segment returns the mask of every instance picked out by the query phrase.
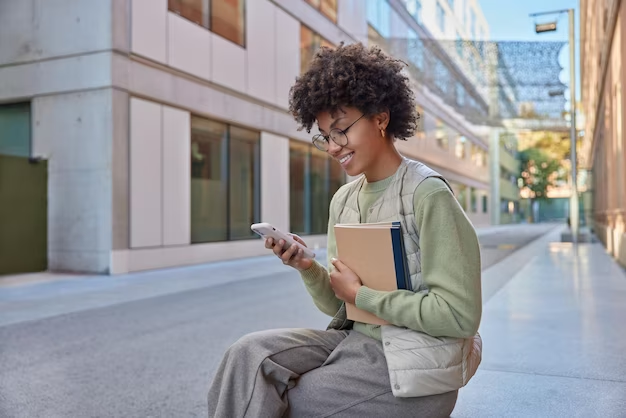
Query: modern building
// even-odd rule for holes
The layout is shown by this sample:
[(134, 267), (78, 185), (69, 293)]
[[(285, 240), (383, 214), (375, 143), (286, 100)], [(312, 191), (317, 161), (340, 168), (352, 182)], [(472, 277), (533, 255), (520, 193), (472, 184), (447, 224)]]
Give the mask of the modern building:
[(626, 6), (623, 1), (611, 0), (590, 1), (581, 0), (580, 5), (581, 27), (581, 64), (582, 106), (585, 118), (584, 138), (580, 156), (580, 166), (579, 179), (588, 178), (591, 189), (591, 208), (590, 221), (598, 238), (604, 243), (609, 253), (626, 266), (626, 142), (623, 135), (626, 130), (624, 114), (626, 93), (624, 42), (626, 38)]
[[(305, 236), (309, 246), (324, 246), (328, 203), (333, 193), (346, 179), (340, 168), (312, 146), (310, 135), (299, 130), (287, 111), (289, 89), (318, 46), (371, 40), (371, 30), (383, 32), (372, 7), (388, 11), (387, 29), (397, 37), (421, 38), (428, 35), (416, 16), (417, 1), (305, 0), (108, 0), (75, 3), (71, 9), (61, 0), (41, 2), (11, 2), (0, 5), (0, 127), (0, 155), (4, 171), (10, 158), (12, 171), (1, 174), (14, 185), (7, 201), (19, 218), (21, 227), (2, 228), (2, 238), (15, 251), (30, 256), (18, 267), (0, 263), (0, 274), (41, 269), (111, 274), (200, 263), (265, 254), (266, 250), (249, 229), (251, 223), (264, 221)], [(439, 87), (418, 84), (416, 90), (424, 126), (415, 139), (399, 145), (402, 152), (432, 165), (450, 179), (470, 219), (477, 225), (489, 224), (488, 140), (478, 135), (464, 114), (448, 103), (461, 100), (467, 112), (489, 112), (484, 98), (440, 48), (437, 53), (446, 62), (444, 76), (436, 80)], [(444, 26), (463, 17), (467, 30), (486, 34), (475, 2), (423, 1), (425, 13), (444, 13)], [(5, 211), (0, 213), (2, 225), (18, 225)], [(425, 66), (433, 65), (429, 53), (420, 55)], [(461, 87), (450, 88), (446, 70)]]

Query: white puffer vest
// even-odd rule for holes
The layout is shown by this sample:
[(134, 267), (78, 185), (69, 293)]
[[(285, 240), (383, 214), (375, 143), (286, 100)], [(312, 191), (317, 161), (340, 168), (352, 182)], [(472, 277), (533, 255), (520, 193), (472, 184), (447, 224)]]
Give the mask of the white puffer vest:
[[(425, 396), (453, 391), (465, 386), (475, 373), (481, 361), (482, 342), (479, 334), (471, 338), (433, 337), (421, 332), (391, 325), (385, 325), (381, 327), (382, 342), (388, 366), (392, 392), (397, 397), (412, 397)], [(422, 163), (404, 158), (391, 183), (380, 198), (369, 208), (368, 222), (380, 222), (401, 221), (412, 287), (417, 292), (428, 292), (428, 286), (422, 281), (419, 234), (415, 220), (413, 205), (413, 198), (415, 190), (423, 180), (429, 177), (443, 177)], [(359, 223), (361, 218), (358, 206), (358, 195), (365, 178), (361, 177), (341, 187), (334, 196), (332, 208), (336, 210), (335, 217), (338, 223)], [(345, 304), (340, 309), (331, 322), (327, 329), (350, 329), (353, 322), (346, 319)]]

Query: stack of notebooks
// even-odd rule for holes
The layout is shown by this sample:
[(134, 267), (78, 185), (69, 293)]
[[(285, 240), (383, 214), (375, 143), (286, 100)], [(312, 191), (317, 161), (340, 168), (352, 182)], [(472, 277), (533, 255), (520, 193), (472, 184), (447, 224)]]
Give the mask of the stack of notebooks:
[[(334, 225), (337, 249), (337, 258), (358, 275), (364, 285), (374, 290), (386, 291), (405, 290), (412, 290), (401, 226), (400, 222), (389, 222), (387, 223), (340, 224)], [(366, 311), (359, 309), (354, 304), (346, 303), (347, 318), (357, 322), (380, 325), (385, 325), (389, 323)]]

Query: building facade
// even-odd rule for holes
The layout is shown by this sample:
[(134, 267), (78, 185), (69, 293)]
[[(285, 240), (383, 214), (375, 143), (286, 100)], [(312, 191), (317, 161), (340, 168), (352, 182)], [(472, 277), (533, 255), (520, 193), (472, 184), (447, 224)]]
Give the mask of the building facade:
[[(299, 130), (287, 111), (289, 89), (320, 45), (371, 41), (371, 29), (377, 25), (372, 9), (379, 4), (390, 6), (389, 25), (395, 36), (427, 36), (410, 7), (416, 8), (417, 1), (305, 0), (107, 0), (76, 3), (69, 11), (60, 0), (41, 2), (15, 2), (1, 6), (0, 39), (11, 39), (0, 48), (0, 124), (12, 127), (0, 134), (0, 154), (28, 161), (24, 165), (45, 167), (37, 181), (44, 184), (45, 219), (31, 234), (47, 242), (43, 249), (49, 270), (111, 274), (186, 265), (266, 254), (263, 244), (250, 232), (250, 224), (263, 221), (303, 235), (310, 247), (325, 246), (329, 199), (346, 179), (340, 167), (312, 146), (310, 135)], [(475, 225), (489, 224), (489, 200), (488, 140), (474, 133), (474, 126), (448, 101), (461, 96), (467, 112), (486, 111), (483, 97), (451, 62), (461, 88), (450, 89), (439, 80), (439, 91), (417, 83), (416, 93), (424, 119), (417, 137), (398, 145), (403, 153), (433, 166), (452, 182), (458, 197)], [(444, 21), (453, 21), (476, 6), (475, 2), (432, 1), (424, 2), (424, 11), (444, 9)], [(468, 25), (486, 33), (469, 13)], [(4, 233), (5, 238), (16, 240), (18, 232)], [(24, 176), (24, 189), (32, 185)]]
[(604, 244), (609, 252), (626, 266), (626, 143), (624, 139), (624, 132), (626, 128), (624, 115), (626, 92), (624, 42), (626, 38), (626, 6), (622, 0), (605, 0), (597, 1), (581, 0), (581, 65), (582, 105), (585, 118), (584, 140), (580, 156), (581, 169), (588, 172), (588, 176), (579, 175), (579, 179), (587, 178), (591, 187), (591, 211), (590, 220), (598, 237)]

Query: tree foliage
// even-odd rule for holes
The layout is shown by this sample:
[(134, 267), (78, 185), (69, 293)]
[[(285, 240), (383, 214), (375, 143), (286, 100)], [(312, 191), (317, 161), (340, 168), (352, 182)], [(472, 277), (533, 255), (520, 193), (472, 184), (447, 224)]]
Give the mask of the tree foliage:
[(529, 189), (531, 193), (531, 198), (536, 199), (543, 199), (547, 198), (548, 189), (555, 186), (556, 181), (559, 180), (559, 170), (561, 166), (561, 161), (553, 157), (541, 149), (532, 147), (524, 150), (520, 152), (521, 171), (520, 176), (523, 182), (523, 186)]

